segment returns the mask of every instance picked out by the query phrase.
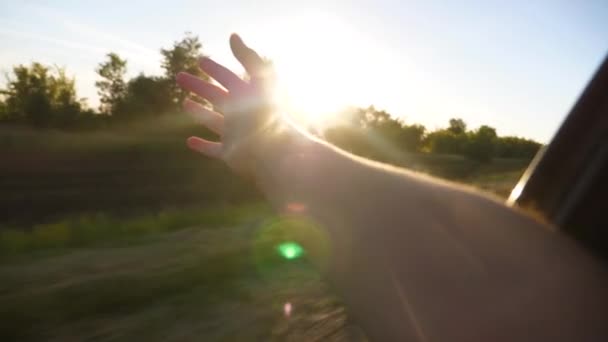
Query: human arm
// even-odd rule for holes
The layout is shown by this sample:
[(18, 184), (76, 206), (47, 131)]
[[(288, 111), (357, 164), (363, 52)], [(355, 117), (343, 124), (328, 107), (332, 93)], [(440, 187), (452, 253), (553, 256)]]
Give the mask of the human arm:
[(451, 341), (508, 340), (582, 340), (604, 336), (602, 312), (606, 307), (606, 272), (572, 241), (531, 218), (486, 196), (462, 187), (353, 156), (298, 130), (277, 115), (268, 99), (267, 76), (262, 59), (233, 35), (230, 47), (253, 79), (249, 82), (241, 80), (228, 70), (208, 59), (201, 60), (202, 69), (224, 86), (225, 90), (185, 74), (178, 75), (179, 84), (212, 102), (225, 116), (188, 101), (185, 108), (222, 136), (221, 144), (194, 137), (188, 140), (190, 147), (209, 156), (223, 159), (238, 173), (253, 179), (260, 189), (279, 211), (308, 218), (316, 223), (329, 237), (330, 257), (315, 260), (324, 270), (368, 335), (375, 340)]

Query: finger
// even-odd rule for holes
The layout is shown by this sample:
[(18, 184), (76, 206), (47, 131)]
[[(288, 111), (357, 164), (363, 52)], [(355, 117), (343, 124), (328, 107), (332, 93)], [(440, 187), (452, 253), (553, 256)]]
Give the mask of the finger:
[(176, 77), (176, 80), (179, 86), (186, 90), (190, 91), (206, 99), (216, 106), (221, 106), (225, 101), (228, 95), (226, 91), (216, 86), (190, 74), (183, 72), (179, 72)]
[(195, 136), (187, 138), (187, 143), (188, 147), (195, 151), (203, 154), (209, 157), (216, 158), (221, 158), (222, 147), (221, 143), (209, 141)]
[(209, 58), (204, 57), (199, 59), (199, 65), (201, 69), (211, 77), (220, 83), (224, 87), (229, 91), (233, 91), (245, 85), (245, 82), (241, 78), (225, 67)]
[(224, 117), (220, 114), (206, 108), (200, 104), (196, 102), (189, 99), (184, 100), (184, 109), (194, 117), (196, 121), (202, 124), (211, 130), (219, 135), (223, 134)]
[(237, 59), (243, 66), (247, 72), (251, 77), (261, 77), (263, 73), (265, 63), (261, 57), (253, 50), (246, 46), (240, 37), (236, 34), (232, 34), (230, 38), (230, 43), (231, 49), (234, 55)]

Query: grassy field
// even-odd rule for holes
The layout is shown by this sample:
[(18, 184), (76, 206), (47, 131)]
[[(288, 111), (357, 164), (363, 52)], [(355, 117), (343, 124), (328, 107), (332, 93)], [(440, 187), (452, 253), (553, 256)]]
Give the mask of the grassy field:
[[(276, 253), (277, 244), (290, 240), (288, 224), (272, 224), (278, 219), (270, 214), (268, 208), (258, 205), (250, 205), (232, 209), (202, 209), (197, 213), (183, 213), (184, 219), (166, 214), (155, 217), (132, 218), (123, 222), (101, 218), (88, 218), (79, 223), (75, 220), (42, 226), (15, 239), (4, 234), (0, 237), (4, 249), (17, 242), (21, 249), (3, 257), (0, 272), (0, 341), (46, 340), (63, 341), (100, 340), (109, 341), (171, 341), (314, 340), (361, 340), (361, 334), (351, 323), (338, 299), (333, 295), (305, 259), (287, 260)], [(93, 227), (88, 239), (81, 240), (83, 221)], [(292, 305), (293, 310), (288, 317), (283, 310), (286, 303)]]
[[(347, 312), (305, 257), (291, 260), (281, 257), (277, 250), (279, 244), (293, 240), (294, 223), (273, 215), (252, 186), (237, 179), (222, 165), (194, 155), (183, 147), (183, 137), (199, 132), (188, 123), (165, 119), (152, 123), (126, 126), (102, 132), (77, 133), (43, 132), (13, 128), (0, 130), (0, 152), (3, 157), (0, 169), (1, 208), (0, 259), (0, 341), (87, 341), (168, 341), (319, 340), (356, 341), (366, 339), (349, 318)], [(520, 160), (499, 160), (483, 164), (452, 156), (411, 155), (402, 164), (415, 170), (466, 183), (506, 196), (528, 163)], [(288, 302), (292, 309), (288, 316), (284, 311)]]
[(2, 191), (0, 198), (0, 222), (34, 223), (49, 222), (74, 214), (101, 212), (116, 216), (131, 216), (171, 208), (181, 208), (185, 206), (216, 205), (229, 204), (259, 200), (260, 196), (250, 184), (232, 175), (224, 165), (196, 155), (185, 147), (185, 137), (203, 132), (186, 121), (163, 118), (152, 122), (128, 125), (100, 131), (71, 133), (32, 130), (26, 128), (0, 127), (0, 187)]

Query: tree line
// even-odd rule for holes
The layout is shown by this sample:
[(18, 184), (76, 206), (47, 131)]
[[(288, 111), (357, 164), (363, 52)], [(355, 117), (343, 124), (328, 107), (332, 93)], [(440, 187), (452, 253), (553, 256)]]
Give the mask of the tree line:
[(188, 71), (201, 77), (206, 78), (197, 67), (197, 58), (201, 53), (202, 44), (197, 36), (187, 34), (184, 38), (175, 42), (172, 47), (160, 50), (164, 74), (160, 76), (148, 75), (141, 73), (127, 81), (127, 61), (115, 53), (108, 53), (96, 69), (98, 79), (95, 83), (100, 99), (100, 106), (96, 109), (88, 107), (85, 99), (78, 97), (75, 85), (75, 79), (68, 77), (64, 68), (53, 66), (47, 66), (37, 62), (26, 65), (13, 66), (11, 74), (6, 75), (6, 87), (0, 90), (0, 123), (24, 124), (42, 128), (78, 129), (89, 127), (105, 127), (113, 123), (138, 118), (156, 116), (178, 111), (185, 94), (175, 85), (174, 76), (178, 71)]
[(493, 158), (514, 158), (531, 160), (536, 154), (542, 145), (534, 140), (512, 136), (498, 136), (495, 128), (483, 125), (475, 129), (469, 129), (467, 125), (462, 119), (456, 118), (450, 119), (447, 127), (429, 131), (423, 125), (417, 124), (408, 125), (401, 120), (394, 117), (384, 111), (371, 106), (367, 108), (352, 108), (340, 114), (341, 123), (327, 130), (324, 134), (324, 138), (338, 146), (359, 155), (378, 160), (396, 160), (405, 151), (411, 153), (426, 153), (464, 156), (470, 159), (484, 162), (489, 161)]
[[(6, 87), (0, 90), (0, 124), (20, 124), (43, 128), (79, 129), (108, 127), (117, 122), (169, 114), (180, 111), (180, 105), (186, 94), (175, 85), (174, 76), (178, 71), (186, 71), (207, 78), (198, 68), (197, 59), (202, 53), (202, 44), (197, 36), (187, 33), (182, 39), (174, 42), (173, 46), (160, 49), (164, 74), (160, 76), (141, 74), (126, 80), (127, 61), (115, 53), (108, 53), (96, 69), (98, 80), (95, 84), (100, 98), (100, 107), (95, 109), (88, 106), (85, 99), (78, 97), (74, 78), (68, 77), (64, 68), (34, 62), (29, 65), (14, 66), (11, 73), (6, 76)], [(450, 119), (447, 127), (430, 131), (425, 126), (418, 124), (407, 124), (386, 112), (371, 106), (367, 108), (351, 108), (340, 114), (340, 123), (322, 133), (328, 141), (357, 154), (376, 159), (391, 159), (387, 154), (399, 155), (404, 152), (460, 155), (479, 161), (488, 161), (494, 158), (532, 158), (542, 145), (532, 140), (513, 136), (498, 136), (494, 128), (486, 125), (470, 130), (464, 120), (457, 118)]]

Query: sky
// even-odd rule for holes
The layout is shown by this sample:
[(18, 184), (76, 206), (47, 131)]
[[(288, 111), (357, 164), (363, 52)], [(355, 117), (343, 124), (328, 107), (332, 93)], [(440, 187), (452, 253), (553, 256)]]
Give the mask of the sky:
[(282, 84), (296, 107), (319, 116), (347, 105), (363, 106), (374, 105), (410, 123), (422, 123), (430, 129), (445, 127), (450, 117), (462, 117), (472, 129), (486, 123), (497, 128), (499, 135), (517, 135), (545, 142), (549, 141), (608, 52), (608, 1), (391, 1), (387, 0), (363, 1), (266, 1), (262, 0), (200, 1), (85, 1), (81, 0), (27, 1), (0, 0), (0, 70), (8, 73), (13, 65), (35, 61), (66, 67), (68, 74), (76, 77), (79, 96), (87, 98), (91, 106), (99, 104), (94, 83), (97, 78), (94, 69), (109, 51), (115, 52), (128, 60), (129, 77), (140, 73), (161, 74), (159, 48), (170, 46), (188, 31), (198, 35), (203, 43), (203, 53), (241, 73), (242, 69), (230, 54), (228, 39), (230, 33), (238, 32), (249, 45), (274, 62)]

